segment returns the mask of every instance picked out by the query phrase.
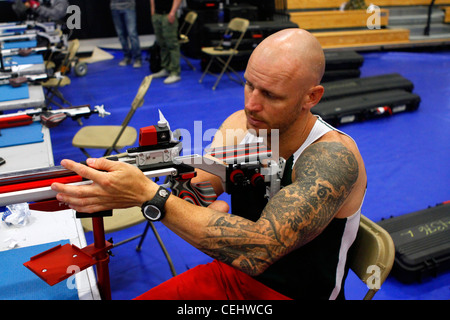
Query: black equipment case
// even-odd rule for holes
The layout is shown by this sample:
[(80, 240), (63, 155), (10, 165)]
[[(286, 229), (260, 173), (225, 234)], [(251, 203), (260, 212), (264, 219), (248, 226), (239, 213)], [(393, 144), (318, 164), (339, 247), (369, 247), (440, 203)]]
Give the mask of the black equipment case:
[(336, 99), (344, 97), (359, 95), (372, 92), (376, 92), (388, 90), (401, 89), (409, 92), (413, 91), (414, 87), (413, 83), (409, 80), (397, 73), (393, 73), (389, 74), (386, 74), (375, 76), (342, 80), (327, 82), (322, 84), (325, 90), (324, 94), (322, 97), (321, 101), (324, 101)]
[(357, 78), (361, 75), (360, 68), (364, 61), (364, 57), (358, 53), (354, 51), (327, 51), (324, 53), (325, 57), (325, 73), (322, 79), (322, 82), (326, 82), (339, 80), (353, 78)]
[(187, 6), (189, 9), (196, 10), (213, 10), (218, 8), (219, 6), (220, 0), (187, 0)]
[(391, 234), (395, 247), (395, 261), (391, 274), (396, 277), (399, 281), (406, 283), (419, 282), (431, 276), (436, 276), (443, 272), (450, 270), (450, 200), (433, 207), (392, 218), (386, 219), (377, 223)]
[(332, 70), (353, 69), (357, 69), (361, 67), (364, 61), (364, 57), (360, 54), (355, 51), (328, 51), (324, 52), (326, 65), (326, 70)]
[(412, 111), (417, 109), (421, 101), (420, 97), (412, 92), (414, 86), (411, 81), (396, 73), (370, 77), (349, 79), (327, 82), (322, 84), (325, 90), (324, 94), (319, 104), (311, 109), (312, 113), (319, 115), (326, 121), (335, 126), (346, 123), (363, 121), (374, 118), (383, 117), (406, 111)]
[(311, 109), (312, 113), (318, 115), (327, 122), (334, 126), (347, 123), (355, 122), (359, 122), (371, 119), (389, 116), (397, 113), (416, 110), (419, 105), (421, 100), (419, 96), (404, 90), (391, 90), (387, 91), (375, 92), (343, 98), (321, 102)]

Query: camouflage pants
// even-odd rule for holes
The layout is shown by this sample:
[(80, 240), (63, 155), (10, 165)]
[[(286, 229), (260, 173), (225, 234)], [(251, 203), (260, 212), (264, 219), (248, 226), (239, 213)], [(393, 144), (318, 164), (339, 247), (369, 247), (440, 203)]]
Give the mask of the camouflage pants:
[(366, 9), (367, 7), (367, 6), (364, 0), (350, 0), (346, 3), (345, 8), (345, 10), (351, 10)]
[(155, 13), (152, 17), (152, 22), (156, 38), (156, 42), (157, 41), (161, 48), (161, 66), (172, 75), (180, 75), (181, 71), (180, 62), (180, 46), (178, 40), (178, 23), (177, 19), (173, 24), (168, 23), (167, 15), (159, 14)]

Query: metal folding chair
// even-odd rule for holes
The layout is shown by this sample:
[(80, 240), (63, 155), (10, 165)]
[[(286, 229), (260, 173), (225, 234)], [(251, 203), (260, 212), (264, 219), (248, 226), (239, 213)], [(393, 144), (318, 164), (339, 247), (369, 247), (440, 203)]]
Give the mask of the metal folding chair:
[(388, 232), (365, 216), (361, 215), (360, 227), (355, 241), (349, 253), (349, 258), (348, 262), (351, 270), (367, 285), (369, 289), (363, 300), (371, 300), (375, 294), (380, 288), (390, 273), (395, 257), (395, 248), (391, 237)]
[[(191, 29), (197, 18), (198, 14), (194, 11), (189, 11), (186, 15), (182, 24), (179, 30), (179, 42), (180, 46), (189, 43), (189, 39), (188, 35)], [(186, 62), (193, 70), (197, 70), (196, 69), (188, 59), (181, 52), (181, 56)]]
[(116, 125), (86, 126), (80, 129), (75, 135), (72, 141), (72, 146), (79, 148), (88, 158), (90, 156), (86, 149), (105, 149), (105, 152), (103, 156), (108, 156), (114, 151), (119, 153), (122, 148), (133, 145), (137, 138), (137, 132), (135, 128), (128, 126), (130, 121), (137, 109), (143, 105), (145, 95), (152, 81), (152, 76), (150, 75), (145, 77), (141, 84), (137, 94), (132, 102), (130, 110), (120, 126)]
[[(229, 23), (222, 39), (217, 47), (206, 47), (201, 49), (203, 53), (210, 57), (210, 60), (203, 73), (199, 81), (201, 84), (205, 76), (208, 73), (217, 77), (217, 79), (212, 89), (215, 90), (223, 75), (226, 71), (230, 79), (235, 80), (244, 85), (245, 83), (241, 77), (230, 65), (232, 58), (239, 53), (238, 48), (249, 25), (249, 20), (241, 18), (234, 18)], [(229, 49), (224, 48), (224, 39), (227, 35), (235, 37), (235, 33), (239, 34), (234, 45)], [(218, 61), (223, 68), (218, 76), (209, 71), (213, 61)], [(231, 76), (230, 72), (234, 74), (235, 78)]]

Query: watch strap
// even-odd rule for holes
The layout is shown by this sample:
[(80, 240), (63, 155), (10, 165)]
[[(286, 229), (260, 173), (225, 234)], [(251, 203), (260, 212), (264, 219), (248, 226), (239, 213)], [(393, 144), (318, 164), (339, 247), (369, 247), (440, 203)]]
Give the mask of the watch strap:
[[(160, 210), (161, 214), (161, 216), (157, 219), (153, 221), (158, 221), (162, 219), (163, 218), (165, 214), (165, 210), (164, 208), (165, 204), (171, 193), (170, 191), (161, 186), (160, 186), (155, 195), (151, 200), (144, 202), (142, 206), (141, 207), (142, 212), (144, 213), (145, 207), (152, 205), (156, 207)], [(145, 213), (144, 216), (146, 217)]]

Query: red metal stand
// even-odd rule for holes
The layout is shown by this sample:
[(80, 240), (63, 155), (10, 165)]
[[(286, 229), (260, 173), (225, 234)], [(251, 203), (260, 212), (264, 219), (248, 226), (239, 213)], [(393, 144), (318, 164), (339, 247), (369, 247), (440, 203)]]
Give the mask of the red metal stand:
[[(92, 216), (93, 227), (94, 243), (81, 249), (71, 244), (67, 244), (63, 246), (59, 245), (30, 258), (24, 265), (51, 286), (68, 278), (74, 274), (94, 265), (96, 265), (97, 273), (97, 282), (102, 300), (111, 300), (111, 292), (109, 270), (109, 250), (114, 246), (105, 239), (105, 233), (104, 229), (103, 216)], [(77, 266), (76, 271), (68, 273), (68, 270), (73, 270), (74, 268), (67, 269), (71, 266)]]
[(103, 217), (95, 217), (93, 219), (94, 245), (95, 249), (98, 250), (98, 255), (96, 256), (97, 264), (97, 279), (100, 292), (103, 299), (107, 300), (111, 300), (111, 291), (110, 286), (109, 267), (108, 265), (109, 261), (109, 255), (107, 251), (113, 246), (109, 242), (105, 241), (105, 233), (104, 228)]

